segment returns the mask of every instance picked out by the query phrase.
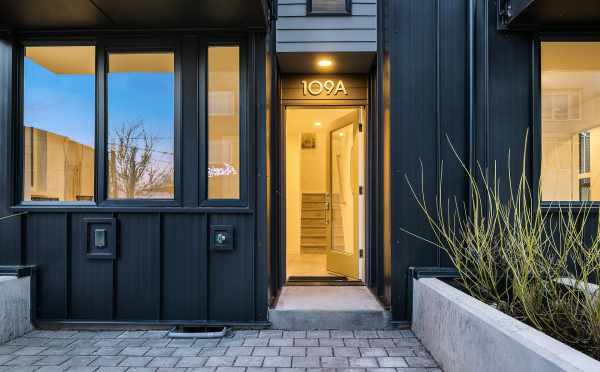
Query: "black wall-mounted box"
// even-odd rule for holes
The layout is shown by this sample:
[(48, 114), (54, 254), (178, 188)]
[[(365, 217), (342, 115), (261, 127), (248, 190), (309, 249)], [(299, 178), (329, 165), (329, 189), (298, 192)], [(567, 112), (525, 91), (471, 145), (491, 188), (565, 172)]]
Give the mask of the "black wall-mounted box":
[(107, 259), (114, 260), (117, 256), (117, 223), (116, 218), (90, 218), (83, 220), (84, 227), (83, 231), (85, 235), (84, 240), (85, 242), (86, 256), (91, 259)]
[(234, 250), (235, 246), (235, 231), (233, 226), (229, 225), (211, 225), (210, 228), (210, 250), (217, 251), (230, 251)]

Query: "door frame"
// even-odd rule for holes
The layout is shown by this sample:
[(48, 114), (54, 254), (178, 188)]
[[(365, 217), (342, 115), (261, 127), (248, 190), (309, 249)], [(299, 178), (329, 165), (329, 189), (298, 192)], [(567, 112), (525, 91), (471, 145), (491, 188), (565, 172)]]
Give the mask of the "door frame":
[(361, 120), (363, 144), (362, 157), (364, 163), (361, 170), (364, 176), (362, 180), (363, 194), (361, 203), (364, 216), (362, 226), (359, 230), (359, 251), (362, 249), (362, 254), (359, 254), (359, 275), (364, 285), (368, 286), (370, 281), (368, 276), (371, 271), (367, 266), (375, 263), (367, 259), (371, 248), (367, 240), (367, 229), (368, 214), (376, 210), (368, 205), (369, 201), (366, 175), (369, 174), (369, 163), (368, 154), (371, 146), (375, 146), (368, 139), (369, 124), (368, 102), (362, 100), (350, 103), (346, 102), (337, 104), (333, 100), (326, 103), (310, 101), (306, 102), (298, 101), (288, 102), (282, 99), (280, 107), (279, 130), (275, 139), (278, 143), (275, 147), (278, 160), (278, 176), (276, 180), (277, 184), (275, 189), (279, 199), (275, 229), (279, 232), (277, 241), (278, 247), (278, 254), (279, 288), (285, 285), (287, 275), (286, 216), (286, 153), (285, 149), (286, 139), (286, 112), (288, 108), (311, 109), (319, 109), (354, 108), (358, 110)]

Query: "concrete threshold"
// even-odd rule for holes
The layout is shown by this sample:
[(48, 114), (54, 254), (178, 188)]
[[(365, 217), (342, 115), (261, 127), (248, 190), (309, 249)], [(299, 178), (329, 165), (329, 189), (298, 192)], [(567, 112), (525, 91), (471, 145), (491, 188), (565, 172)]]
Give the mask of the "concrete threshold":
[(365, 329), (384, 329), (390, 327), (390, 314), (382, 306), (372, 293), (365, 286), (350, 286), (346, 287), (334, 286), (287, 286), (283, 288), (275, 307), (269, 310), (269, 320), (275, 329), (295, 330), (333, 329), (338, 330)]

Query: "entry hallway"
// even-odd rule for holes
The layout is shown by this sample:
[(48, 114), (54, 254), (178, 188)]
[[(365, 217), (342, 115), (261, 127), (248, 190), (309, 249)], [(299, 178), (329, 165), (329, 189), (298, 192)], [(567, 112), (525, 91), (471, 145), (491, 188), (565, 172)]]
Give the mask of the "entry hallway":
[(164, 331), (36, 331), (0, 346), (0, 371), (158, 371), (273, 372), (333, 371), (430, 372), (442, 372), (428, 353), (410, 330), (361, 331), (311, 331), (246, 330), (234, 332), (232, 337), (220, 339), (169, 339)]

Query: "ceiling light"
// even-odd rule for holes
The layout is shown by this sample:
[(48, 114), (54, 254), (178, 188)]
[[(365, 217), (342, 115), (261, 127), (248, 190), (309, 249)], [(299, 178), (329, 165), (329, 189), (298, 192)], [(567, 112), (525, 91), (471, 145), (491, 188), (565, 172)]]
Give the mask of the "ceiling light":
[(344, 135), (343, 131), (342, 133), (341, 131), (339, 134), (340, 137), (343, 137)]
[(314, 125), (316, 127), (320, 127), (321, 126), (321, 122), (315, 122)]
[(323, 59), (319, 60), (318, 63), (317, 63), (319, 67), (329, 67), (333, 65), (333, 62), (329, 59)]

